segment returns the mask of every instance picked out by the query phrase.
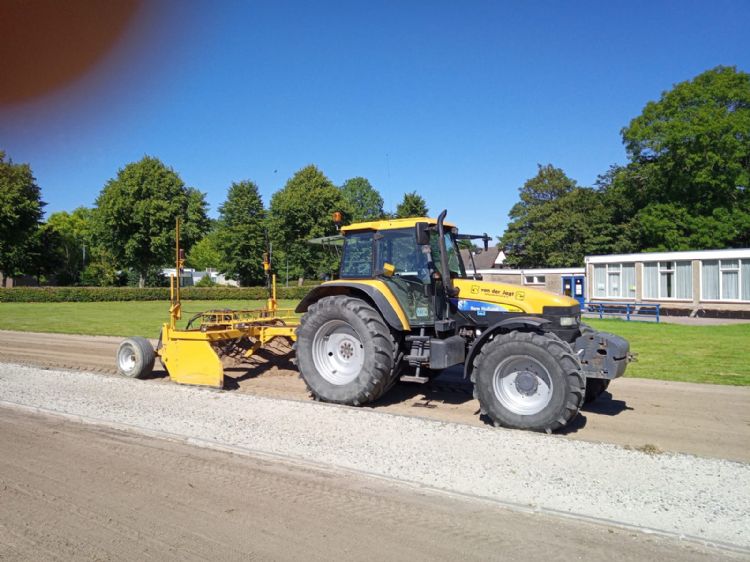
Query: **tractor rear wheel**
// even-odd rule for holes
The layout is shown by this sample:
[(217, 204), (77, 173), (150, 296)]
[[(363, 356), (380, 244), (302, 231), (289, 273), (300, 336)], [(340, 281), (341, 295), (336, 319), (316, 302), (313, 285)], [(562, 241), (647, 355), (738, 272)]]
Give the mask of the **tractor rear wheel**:
[(117, 369), (119, 374), (132, 378), (145, 378), (149, 376), (153, 370), (155, 359), (155, 352), (150, 342), (144, 338), (140, 337), (131, 337), (123, 341), (118, 348), (117, 355)]
[(558, 338), (543, 334), (515, 331), (497, 336), (484, 345), (475, 360), (472, 374), (482, 413), (487, 415), (495, 425), (511, 428), (551, 432), (565, 425), (578, 414), (584, 398), (585, 382), (580, 363), (567, 344)]
[(382, 317), (372, 306), (360, 299), (343, 295), (324, 297), (310, 306), (302, 318), (298, 329), (296, 346), (298, 367), (302, 377), (313, 396), (322, 401), (351, 405), (360, 405), (377, 399), (391, 387), (395, 366), (395, 344), (389, 329)]

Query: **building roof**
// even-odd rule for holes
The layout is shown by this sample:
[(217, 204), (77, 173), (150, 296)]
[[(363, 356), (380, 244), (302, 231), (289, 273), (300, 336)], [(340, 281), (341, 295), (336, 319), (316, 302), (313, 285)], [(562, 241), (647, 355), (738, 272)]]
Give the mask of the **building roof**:
[(601, 264), (605, 263), (630, 262), (672, 261), (687, 260), (737, 259), (742, 258), (750, 258), (750, 249), (720, 249), (718, 250), (699, 250), (664, 252), (649, 252), (634, 254), (618, 254), (595, 256), (586, 256), (584, 261), (588, 264)]
[(477, 273), (484, 274), (507, 275), (553, 275), (557, 274), (564, 275), (585, 275), (585, 267), (579, 268), (547, 268), (513, 269), (501, 269), (495, 268), (481, 269), (477, 268)]
[[(502, 263), (505, 257), (504, 253), (497, 247), (491, 247), (486, 251), (482, 249), (479, 249), (473, 253), (473, 260), (477, 270), (494, 268)], [(462, 259), (466, 268), (470, 270), (472, 262), (469, 249), (461, 249), (460, 251)]]

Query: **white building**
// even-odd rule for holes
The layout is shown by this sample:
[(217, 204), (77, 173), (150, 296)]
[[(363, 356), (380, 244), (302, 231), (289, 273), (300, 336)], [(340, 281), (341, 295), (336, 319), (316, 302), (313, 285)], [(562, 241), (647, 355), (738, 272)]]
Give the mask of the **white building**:
[(660, 303), (662, 307), (685, 313), (710, 310), (715, 311), (750, 311), (750, 249), (716, 250), (669, 252), (591, 256), (585, 257), (587, 285), (586, 296), (587, 301), (606, 302), (610, 301)]

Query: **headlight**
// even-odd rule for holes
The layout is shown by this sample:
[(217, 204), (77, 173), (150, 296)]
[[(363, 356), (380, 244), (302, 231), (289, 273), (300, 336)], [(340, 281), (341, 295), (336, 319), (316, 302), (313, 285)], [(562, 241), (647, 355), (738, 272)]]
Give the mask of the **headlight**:
[(569, 326), (573, 326), (578, 324), (578, 319), (577, 315), (572, 317), (560, 317), (560, 325), (565, 327)]

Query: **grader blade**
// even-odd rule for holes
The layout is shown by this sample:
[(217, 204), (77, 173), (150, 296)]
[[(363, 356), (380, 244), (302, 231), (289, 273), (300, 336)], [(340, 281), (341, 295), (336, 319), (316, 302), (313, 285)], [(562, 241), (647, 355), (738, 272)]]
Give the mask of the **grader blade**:
[(224, 373), (222, 364), (209, 342), (204, 339), (181, 339), (173, 333), (168, 337), (162, 337), (163, 346), (158, 352), (171, 380), (181, 384), (198, 385), (223, 388)]

